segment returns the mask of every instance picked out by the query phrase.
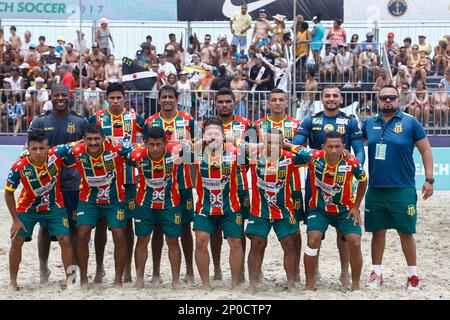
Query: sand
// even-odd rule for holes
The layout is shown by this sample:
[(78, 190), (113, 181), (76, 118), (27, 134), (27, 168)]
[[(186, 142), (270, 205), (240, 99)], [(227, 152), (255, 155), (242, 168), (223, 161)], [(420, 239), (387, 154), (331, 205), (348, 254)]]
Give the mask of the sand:
[[(145, 276), (145, 288), (138, 290), (129, 283), (119, 290), (112, 286), (114, 271), (112, 243), (110, 233), (105, 255), (106, 276), (102, 284), (94, 285), (95, 257), (92, 245), (89, 260), (90, 287), (88, 291), (75, 290), (65, 290), (65, 284), (60, 256), (60, 250), (58, 244), (52, 242), (49, 265), (52, 272), (48, 284), (40, 285), (39, 280), (37, 245), (37, 227), (35, 228), (33, 241), (24, 245), (22, 261), (18, 279), (20, 290), (16, 292), (7, 291), (9, 280), (8, 255), (10, 243), (9, 234), (11, 219), (3, 199), (3, 189), (0, 193), (0, 209), (0, 299), (88, 300), (99, 299), (127, 299), (150, 300), (182, 299), (193, 300), (210, 299), (214, 300), (233, 299), (280, 299), (284, 300), (317, 299), (450, 299), (450, 217), (447, 210), (450, 198), (450, 191), (437, 191), (432, 198), (426, 201), (419, 200), (418, 207), (419, 211), (417, 229), (418, 272), (421, 278), (421, 290), (412, 292), (405, 290), (407, 274), (406, 264), (396, 232), (392, 230), (388, 232), (387, 242), (383, 265), (384, 285), (382, 289), (375, 291), (363, 287), (361, 291), (355, 292), (342, 288), (338, 279), (340, 268), (334, 228), (329, 228), (322, 246), (320, 258), (320, 268), (321, 278), (315, 292), (303, 292), (304, 282), (304, 269), (301, 261), (301, 281), (294, 292), (288, 292), (281, 248), (272, 230), (270, 234), (263, 267), (264, 277), (257, 293), (252, 295), (248, 288), (249, 284), (248, 280), (237, 290), (231, 291), (231, 278), (228, 260), (228, 245), (224, 242), (222, 256), (223, 281), (212, 281), (213, 289), (209, 291), (200, 290), (200, 279), (195, 267), (195, 285), (182, 281), (180, 289), (176, 291), (171, 289), (171, 276), (167, 253), (167, 245), (164, 246), (161, 270), (162, 283), (158, 285), (151, 284), (151, 253), (147, 262)], [(370, 271), (370, 247), (371, 233), (363, 233), (362, 243), (363, 267), (361, 283), (366, 284)], [(301, 225), (303, 244), (306, 239), (305, 226)], [(183, 260), (181, 276), (183, 279), (185, 268)], [(211, 260), (211, 277), (213, 269)]]

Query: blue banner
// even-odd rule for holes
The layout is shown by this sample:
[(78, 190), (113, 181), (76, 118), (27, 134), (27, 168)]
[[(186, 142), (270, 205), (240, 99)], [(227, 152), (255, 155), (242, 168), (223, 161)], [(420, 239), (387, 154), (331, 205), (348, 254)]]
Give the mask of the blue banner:
[[(120, 0), (83, 0), (81, 8), (82, 16), (84, 20), (98, 20), (103, 17), (114, 20), (153, 21), (177, 21), (177, 0), (130, 0), (126, 1)], [(24, 19), (75, 20), (79, 19), (80, 13), (79, 1), (75, 0), (31, 0), (23, 1), (12, 0), (8, 1), (0, 1), (0, 17), (3, 19)]]

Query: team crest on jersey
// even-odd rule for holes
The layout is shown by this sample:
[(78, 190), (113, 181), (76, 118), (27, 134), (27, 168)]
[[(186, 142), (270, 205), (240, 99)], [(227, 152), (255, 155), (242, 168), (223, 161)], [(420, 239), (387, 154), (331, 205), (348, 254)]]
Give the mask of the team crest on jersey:
[(344, 135), (346, 131), (345, 126), (346, 125), (338, 125), (337, 131), (341, 134)]
[(124, 123), (124, 131), (131, 132), (132, 130), (132, 123), (128, 121), (127, 121), (125, 122)]
[(176, 213), (174, 219), (174, 223), (177, 225), (181, 224), (181, 215), (178, 213)]
[(48, 168), (49, 174), (53, 176), (57, 175), (57, 167), (52, 165), (49, 167)]
[(223, 171), (222, 171), (224, 175), (230, 175), (231, 173), (231, 166), (227, 165), (223, 167)]
[(281, 169), (280, 167), (279, 176), (279, 177), (283, 179), (284, 178), (285, 178), (287, 173), (287, 169), (286, 167), (282, 167)]
[(291, 216), (289, 219), (290, 224), (294, 225), (295, 224), (297, 223), (295, 216)]
[(394, 130), (394, 132), (398, 134), (402, 132), (403, 130), (402, 124), (403, 123), (399, 122), (397, 123), (396, 124)]
[(106, 161), (105, 163), (105, 167), (107, 171), (113, 171), (114, 169), (114, 162), (112, 161)]
[(63, 220), (63, 226), (67, 228), (69, 227), (69, 222), (67, 217), (64, 217)]
[(32, 175), (32, 171), (30, 170), (25, 170), (21, 171), (21, 172), (23, 176), (28, 177)]
[(407, 211), (408, 215), (413, 216), (416, 212), (416, 211), (413, 204), (409, 204), (411, 205), (408, 205), (408, 207)]
[(186, 138), (185, 135), (185, 129), (183, 128), (178, 128), (176, 131), (177, 138), (181, 140), (181, 139), (185, 139)]
[(345, 179), (345, 173), (344, 175), (340, 174), (339, 173), (335, 180), (336, 183), (344, 183)]
[(118, 209), (117, 212), (117, 218), (120, 222), (121, 221), (125, 219), (125, 213), (123, 209)]
[(285, 133), (285, 138), (290, 139), (294, 137), (294, 133), (293, 130), (289, 129), (291, 130), (286, 130)]
[(172, 174), (173, 170), (173, 163), (168, 163), (170, 164), (166, 164), (166, 171), (167, 175), (165, 176)]
[(73, 134), (77, 132), (76, 131), (75, 123), (69, 122), (67, 126), (67, 131), (69, 134)]
[(332, 124), (329, 124), (325, 125), (323, 130), (326, 131), (324, 132), (334, 131), (334, 126)]
[(236, 216), (236, 224), (241, 225), (242, 225), (242, 215), (239, 213), (237, 213)]
[(193, 203), (191, 199), (188, 199), (186, 203), (186, 208), (187, 210), (191, 210), (193, 207)]

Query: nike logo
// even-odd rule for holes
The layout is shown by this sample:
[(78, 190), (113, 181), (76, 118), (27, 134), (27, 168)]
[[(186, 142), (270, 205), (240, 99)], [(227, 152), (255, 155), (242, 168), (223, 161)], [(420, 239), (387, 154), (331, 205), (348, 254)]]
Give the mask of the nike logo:
[[(223, 9), (223, 14), (228, 18), (229, 18), (235, 13), (239, 11), (240, 11), (241, 7), (240, 5), (234, 5), (231, 0), (227, 0), (224, 2)], [(260, 8), (270, 4), (278, 0), (261, 0), (250, 3), (247, 4), (248, 8), (247, 13), (249, 13), (259, 9)]]

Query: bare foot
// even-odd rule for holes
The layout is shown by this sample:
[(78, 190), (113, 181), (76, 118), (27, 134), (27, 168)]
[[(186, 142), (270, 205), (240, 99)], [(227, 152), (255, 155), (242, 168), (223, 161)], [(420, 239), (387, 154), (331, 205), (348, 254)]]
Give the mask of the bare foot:
[(158, 275), (153, 275), (152, 278), (152, 283), (155, 284), (161, 284), (163, 282), (161, 277)]
[(126, 283), (130, 283), (132, 282), (132, 278), (131, 273), (129, 274), (125, 274), (123, 277), (123, 282)]
[(192, 274), (186, 274), (183, 280), (189, 283), (194, 283), (194, 275)]
[(241, 284), (245, 282), (245, 272), (242, 272), (239, 279), (239, 284)]
[(122, 279), (120, 278), (121, 279), (116, 279), (114, 282), (114, 288), (122, 288), (123, 286)]
[(209, 283), (207, 284), (202, 284), (201, 289), (203, 290), (210, 291), (211, 289), (211, 287)]
[(87, 291), (88, 289), (88, 281), (84, 282), (80, 282), (80, 289), (84, 291)]
[(178, 290), (180, 286), (180, 285), (179, 281), (172, 281), (172, 289), (174, 290)]
[(295, 291), (296, 287), (295, 285), (295, 281), (291, 283), (288, 282), (287, 290), (288, 292), (292, 292)]
[(135, 288), (140, 289), (144, 288), (144, 280), (142, 279), (137, 279), (135, 284)]
[(220, 280), (220, 282), (223, 278), (222, 272), (221, 268), (216, 269), (214, 271), (214, 275), (213, 279), (216, 280)]
[(305, 284), (305, 288), (304, 291), (312, 291), (314, 290), (315, 284), (307, 284), (309, 283)]
[(12, 284), (11, 282), (8, 286), (7, 291), (12, 292), (18, 291), (19, 290), (19, 286), (18, 288), (17, 283)]
[(346, 288), (350, 287), (351, 284), (350, 281), (349, 275), (346, 273), (339, 275), (339, 281), (341, 282), (342, 286)]
[(47, 268), (43, 270), (40, 270), (40, 284), (44, 284), (48, 282), (50, 274), (51, 274), (51, 270)]
[(352, 291), (358, 291), (360, 290), (360, 286), (359, 282), (357, 283), (352, 283), (351, 290)]
[(104, 268), (102, 267), (101, 269), (97, 269), (96, 274), (94, 279), (94, 283), (102, 283), (102, 281), (106, 274)]

